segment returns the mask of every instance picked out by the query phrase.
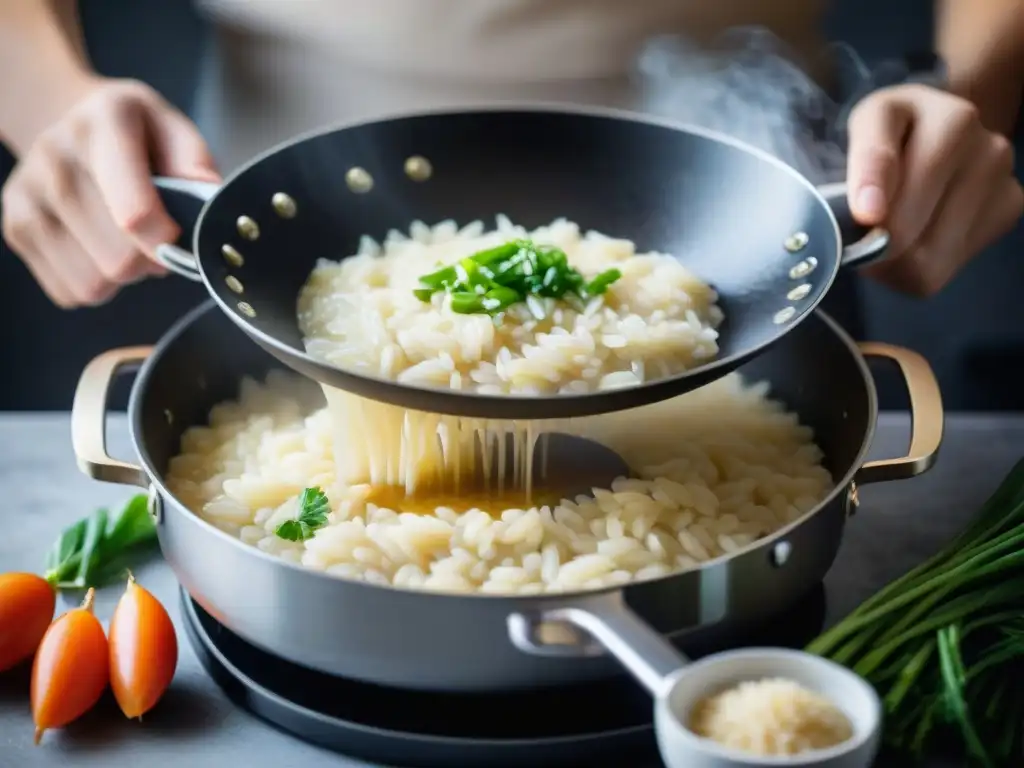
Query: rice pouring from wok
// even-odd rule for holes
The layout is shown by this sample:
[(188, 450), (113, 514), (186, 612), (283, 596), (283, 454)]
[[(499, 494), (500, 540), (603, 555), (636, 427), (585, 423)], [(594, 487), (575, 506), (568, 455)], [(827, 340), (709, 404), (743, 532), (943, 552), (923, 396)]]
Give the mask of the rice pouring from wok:
[[(215, 406), (208, 426), (191, 428), (182, 436), (182, 453), (171, 461), (168, 482), (173, 493), (200, 517), (266, 552), (339, 576), (398, 586), (445, 591), (526, 594), (596, 588), (669, 574), (742, 549), (815, 508), (833, 486), (810, 430), (768, 397), (765, 384), (747, 385), (736, 373), (681, 397), (628, 411), (565, 421), (505, 422), (416, 412), (325, 387), (320, 398), (311, 383), (277, 371), (264, 382), (243, 381), (239, 400)], [(632, 386), (687, 370), (717, 354), (717, 327), (723, 319), (714, 291), (668, 254), (636, 253), (633, 242), (581, 230), (564, 219), (530, 233), (499, 216), (496, 230), (485, 232), (483, 223), (414, 225), (407, 236), (392, 231), (381, 245), (365, 237), (358, 254), (337, 262), (320, 261), (300, 294), (298, 319), (309, 354), (335, 365), (417, 386), (492, 394), (553, 395)], [(548, 432), (572, 432), (615, 449), (635, 473), (572, 499), (560, 498), (556, 478), (533, 478), (533, 459)], [(488, 447), (503, 449), (506, 434), (516, 455), (511, 478)]]

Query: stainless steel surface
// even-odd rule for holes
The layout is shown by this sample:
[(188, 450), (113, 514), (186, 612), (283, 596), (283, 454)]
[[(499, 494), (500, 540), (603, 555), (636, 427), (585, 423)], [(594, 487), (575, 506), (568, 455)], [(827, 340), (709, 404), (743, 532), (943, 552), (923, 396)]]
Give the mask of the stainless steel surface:
[[(193, 254), (184, 248), (174, 244), (161, 244), (156, 249), (156, 259), (170, 271), (193, 282), (202, 282), (201, 272)], [(152, 180), (158, 188), (179, 192), (196, 200), (198, 204), (203, 204), (214, 196), (221, 186), (217, 184), (176, 178), (156, 177)]]
[(620, 663), (656, 698), (667, 693), (667, 682), (689, 661), (675, 647), (626, 605), (621, 595), (613, 593), (585, 603), (581, 600), (570, 607), (552, 609), (535, 614), (517, 613), (509, 616), (510, 637), (514, 645), (526, 654), (549, 655), (553, 648), (561, 649), (566, 646), (544, 642), (540, 635), (544, 623), (567, 624), (582, 630)]
[[(568, 434), (552, 433), (541, 438), (547, 444), (542, 448), (539, 444), (533, 454), (533, 479), (548, 491), (558, 491), (563, 498), (574, 498), (579, 495), (591, 495), (594, 488), (608, 488), (618, 477), (630, 477), (632, 473), (630, 467), (615, 451), (594, 441)], [(506, 439), (506, 449), (501, 453), (495, 443), (492, 453), (493, 466), (503, 459), (505, 464), (504, 478), (518, 478), (513, 435), (509, 433)]]
[[(177, 674), (165, 701), (142, 723), (127, 723), (110, 699), (105, 699), (76, 726), (50, 734), (42, 747), (33, 747), (26, 680), (9, 675), (0, 676), (0, 768), (106, 768), (142, 764), (149, 768), (212, 767), (239, 763), (254, 768), (297, 765), (306, 768), (369, 768), (365, 765), (291, 739), (231, 705), (203, 671), (179, 629), (180, 657)], [(948, 419), (942, 454), (936, 470), (913, 480), (868, 486), (860, 494), (861, 505), (855, 521), (849, 526), (835, 564), (826, 578), (831, 623), (887, 582), (927, 558), (963, 528), (1021, 454), (1024, 443), (1024, 415), (990, 415), (952, 415)], [(67, 414), (4, 414), (0, 416), (0, 519), (7, 523), (7, 535), (0, 539), (0, 562), (4, 570), (40, 571), (45, 554), (60, 529), (97, 507), (121, 505), (135, 491), (85, 478), (75, 469), (75, 457), (69, 441), (70, 421)], [(140, 582), (153, 592), (178, 621), (177, 582), (168, 566), (158, 561), (135, 570)], [(877, 458), (901, 454), (908, 444), (908, 421), (905, 416), (882, 414), (870, 457)], [(116, 457), (135, 460), (124, 415), (113, 415), (110, 424), (110, 452)], [(106, 622), (122, 590), (111, 588), (99, 592), (96, 612)], [(956, 762), (936, 757), (928, 761), (925, 768), (960, 768)], [(60, 598), (58, 612), (73, 606), (74, 599)], [(881, 761), (878, 768), (906, 768), (897, 763)]]
[[(822, 578), (831, 565), (843, 535), (851, 483), (911, 477), (928, 468), (942, 435), (941, 399), (926, 362), (911, 352), (880, 344), (864, 345), (865, 352), (899, 361), (916, 412), (909, 456), (863, 463), (877, 418), (873, 382), (857, 346), (828, 318), (819, 314), (800, 333), (818, 330), (862, 381), (846, 383), (863, 398), (847, 397), (843, 405), (865, 416), (848, 424), (845, 451), (856, 458), (840, 467), (836, 486), (817, 509), (744, 553), (710, 562), (700, 569), (589, 593), (510, 597), (427, 593), (339, 579), (272, 557), (199, 519), (171, 497), (150, 455), (157, 430), (169, 435), (163, 409), (154, 420), (150, 391), (165, 384), (155, 373), (178, 339), (173, 329), (142, 366), (131, 400), (133, 434), (146, 470), (163, 499), (159, 533), (161, 548), (184, 587), (209, 614), (250, 643), (298, 664), (345, 677), (397, 687), (456, 691), (528, 688), (603, 677), (617, 671), (607, 656), (596, 654), (583, 628), (585, 621), (598, 622), (606, 639), (619, 625), (628, 630), (628, 622), (612, 621), (608, 608), (623, 602), (660, 633), (686, 645), (725, 636), (794, 602)], [(111, 472), (102, 471), (97, 453), (104, 416), (101, 395), (123, 362), (138, 359), (139, 348), (107, 352), (84, 371), (76, 398), (76, 445), (92, 446), (84, 466), (91, 477), (124, 483), (122, 462), (113, 462)], [(507, 623), (512, 613), (557, 626), (559, 653), (528, 653), (537, 643), (510, 644)], [(176, 396), (186, 399), (193, 414), (202, 392), (189, 390), (183, 372), (173, 370)], [(187, 329), (215, 315), (209, 307), (185, 318), (180, 327)], [(765, 356), (782, 355), (802, 337), (794, 334)], [(235, 380), (251, 370), (213, 371), (206, 368), (203, 375), (228, 374)], [(790, 552), (782, 563), (772, 555), (785, 540)], [(638, 660), (642, 646), (623, 652)], [(584, 620), (592, 605), (604, 612)], [(186, 347), (190, 364), (194, 366), (194, 347)], [(620, 635), (618, 646), (629, 646), (629, 638)], [(644, 634), (634, 626), (632, 632), (642, 643)], [(531, 638), (542, 641), (545, 634), (533, 631)]]
[[(860, 267), (865, 266), (884, 257), (889, 243), (889, 233), (881, 228), (874, 228), (857, 241), (844, 245), (840, 262), (842, 267)], [(847, 205), (848, 186), (846, 182), (818, 186), (818, 193), (834, 208)]]

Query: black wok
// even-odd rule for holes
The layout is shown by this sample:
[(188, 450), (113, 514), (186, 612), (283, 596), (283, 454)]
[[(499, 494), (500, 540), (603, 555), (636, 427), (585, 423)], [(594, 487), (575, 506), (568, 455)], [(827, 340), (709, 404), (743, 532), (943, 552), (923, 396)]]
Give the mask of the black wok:
[[(518, 419), (580, 416), (638, 406), (689, 391), (720, 377), (769, 347), (813, 313), (841, 268), (880, 257), (889, 241), (886, 232), (858, 229), (849, 217), (844, 184), (818, 189), (789, 166), (757, 150), (705, 131), (614, 111), (544, 107), (425, 113), (351, 125), (299, 137), (255, 159), (219, 186), (169, 179), (157, 180), (169, 211), (182, 225), (192, 249), (163, 245), (159, 257), (175, 272), (204, 283), (223, 311), (261, 346), (290, 367), (323, 384), (414, 409), (467, 416)], [(296, 297), (318, 259), (356, 253), (361, 235), (382, 239), (390, 228), (405, 231), (415, 219), (432, 224), (443, 220), (492, 222), (499, 212), (531, 229), (563, 216), (586, 228), (633, 240), (639, 250), (672, 253), (717, 290), (724, 313), (718, 357), (687, 373), (636, 387), (582, 395), (510, 397), (416, 388), (336, 368), (306, 355), (296, 317)]]

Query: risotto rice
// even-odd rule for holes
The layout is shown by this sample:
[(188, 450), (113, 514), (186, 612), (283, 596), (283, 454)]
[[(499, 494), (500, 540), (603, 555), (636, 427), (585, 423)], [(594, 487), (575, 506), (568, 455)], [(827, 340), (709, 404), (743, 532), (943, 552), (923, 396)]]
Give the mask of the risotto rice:
[[(615, 449), (637, 473), (593, 494), (533, 508), (461, 509), (441, 505), (427, 513), (373, 503), (372, 486), (338, 481), (334, 450), (360, 451), (360, 443), (335, 446), (330, 414), (315, 385), (276, 371), (263, 383), (245, 379), (238, 400), (218, 405), (211, 411), (209, 425), (190, 428), (182, 437), (181, 454), (171, 460), (167, 481), (172, 494), (200, 517), (260, 550), (329, 574), (377, 583), (441, 591), (528, 594), (595, 588), (666, 575), (745, 548), (814, 508), (833, 486), (810, 430), (768, 397), (766, 384), (748, 385), (734, 374), (687, 395), (638, 409), (581, 420), (576, 431)], [(322, 486), (330, 501), (329, 522), (306, 541), (289, 541), (274, 535), (277, 525), (296, 516), (299, 493), (311, 486)]]
[[(451, 221), (431, 227), (417, 221), (407, 235), (392, 230), (382, 245), (364, 237), (359, 253), (338, 262), (320, 261), (299, 296), (299, 322), (309, 354), (333, 365), (413, 385), (492, 394), (537, 394), (580, 393), (631, 386), (679, 373), (718, 354), (717, 327), (723, 318), (715, 292), (668, 254), (636, 252), (634, 243), (593, 232), (581, 233), (578, 225), (563, 219), (531, 232), (499, 215), (496, 229), (487, 233), (479, 220), (460, 229)], [(606, 292), (574, 305), (558, 299), (530, 296), (526, 302), (514, 304), (493, 320), (488, 314), (460, 314), (450, 310), (451, 297), (441, 291), (425, 302), (413, 295), (420, 277), (471, 255), (519, 238), (563, 249), (570, 265), (589, 279), (614, 266), (622, 275)]]

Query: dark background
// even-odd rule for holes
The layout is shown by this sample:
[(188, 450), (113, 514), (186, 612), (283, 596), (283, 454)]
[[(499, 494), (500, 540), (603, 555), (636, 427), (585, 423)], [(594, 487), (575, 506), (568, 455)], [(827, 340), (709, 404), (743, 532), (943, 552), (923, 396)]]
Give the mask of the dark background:
[[(1024, 303), (1020, 294), (1024, 283), (1024, 229), (1020, 228), (974, 263), (942, 295), (925, 301), (907, 299), (857, 279), (856, 291), (861, 314), (850, 330), (857, 336), (910, 346), (926, 356), (938, 373), (945, 401), (951, 410), (1024, 410), (1024, 387), (1014, 384), (1014, 369), (1024, 369)], [(6, 363), (0, 382), (0, 409), (69, 409), (77, 376), (89, 359), (110, 347), (154, 342), (174, 320), (205, 297), (202, 288), (173, 277), (141, 284), (125, 290), (106, 307), (65, 312), (52, 307), (20, 262), (4, 245), (0, 245), (0, 305), (4, 314), (3, 350)], [(180, 107), (189, 112), (205, 47), (204, 27), (188, 0), (80, 0), (89, 52), (97, 69), (106, 75), (134, 77), (147, 81)], [(931, 0), (843, 0), (835, 3), (828, 22), (830, 38), (849, 42), (870, 63), (931, 47)], [(901, 408), (904, 398), (899, 383), (881, 378), (882, 407)], [(10, 171), (12, 159), (0, 150), (0, 180)], [(1024, 146), (1018, 137), (1018, 154)]]

